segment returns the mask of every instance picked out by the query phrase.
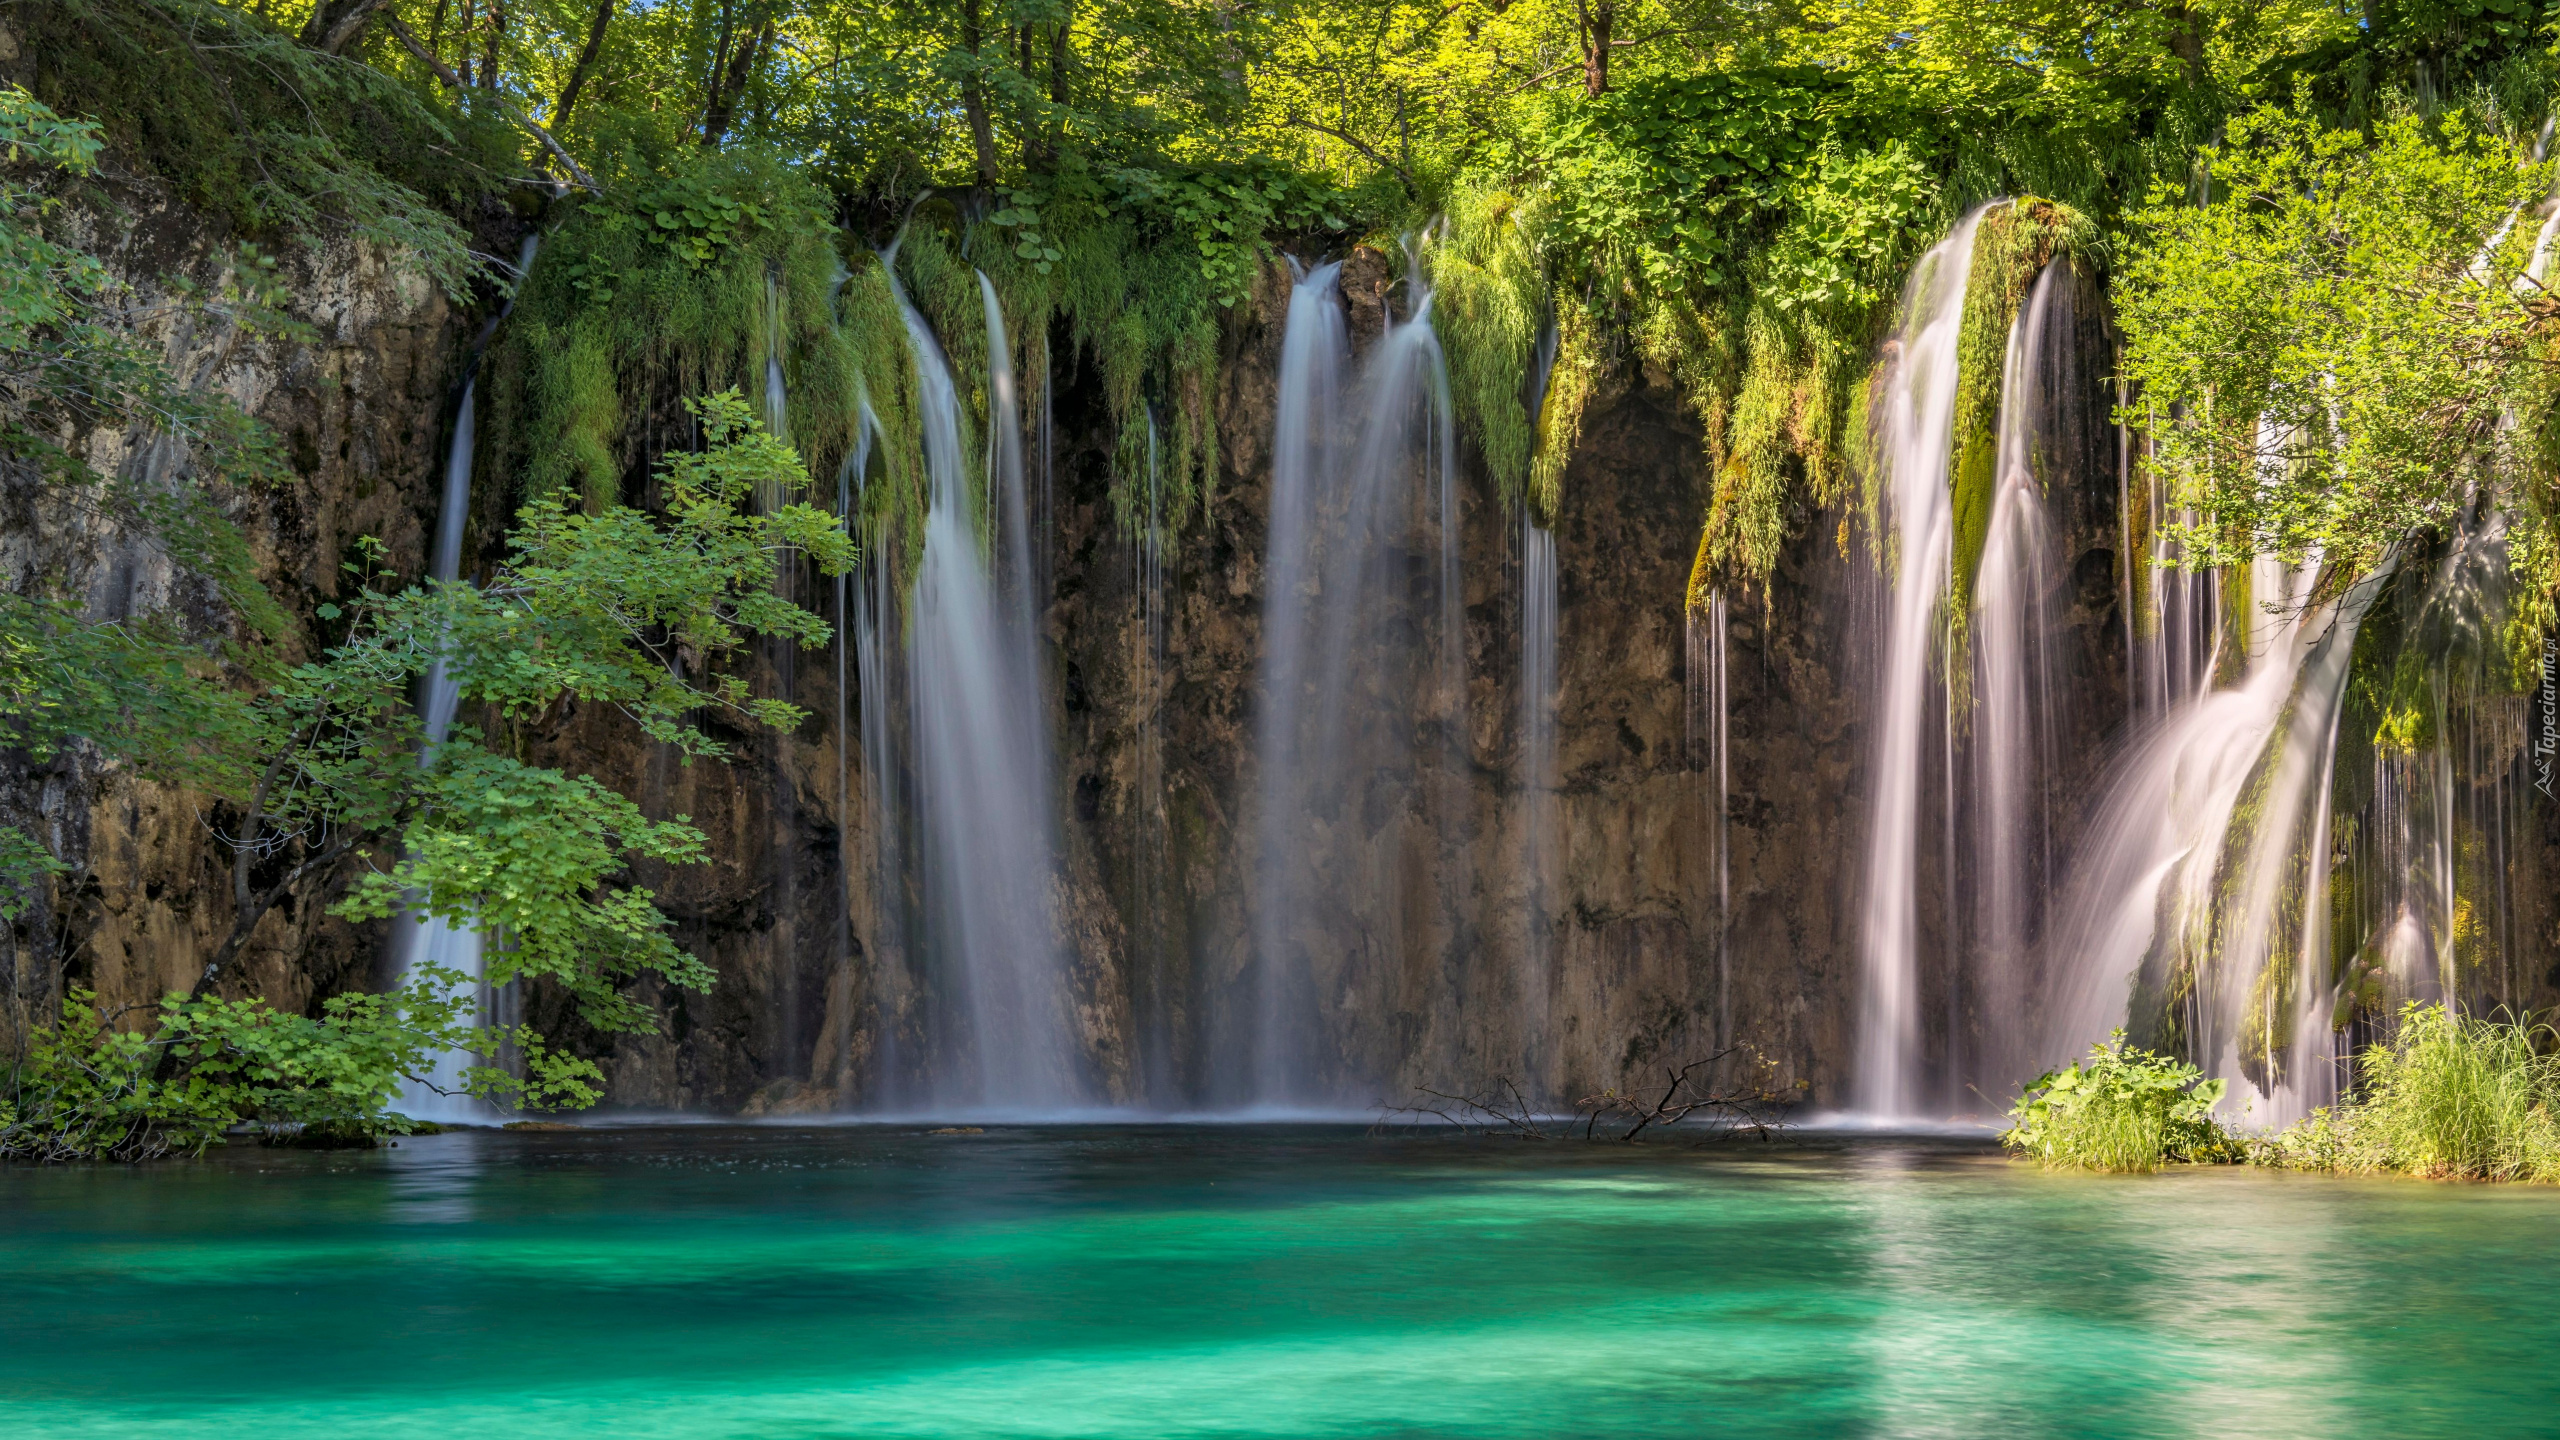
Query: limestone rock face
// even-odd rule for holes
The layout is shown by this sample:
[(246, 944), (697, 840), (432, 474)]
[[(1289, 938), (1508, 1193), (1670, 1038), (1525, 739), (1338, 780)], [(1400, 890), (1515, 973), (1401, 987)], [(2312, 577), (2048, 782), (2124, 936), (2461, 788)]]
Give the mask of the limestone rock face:
[[(393, 566), (416, 575), (433, 522), (460, 339), (446, 297), (381, 249), (353, 242), (285, 254), (279, 278), (296, 297), (297, 334), (260, 333), (172, 303), (177, 283), (218, 294), (239, 252), (197, 216), (148, 191), (107, 184), (66, 212), (72, 234), (128, 285), (126, 322), (188, 384), (224, 394), (269, 426), (291, 474), (275, 489), (216, 488), (278, 598), (300, 617), (340, 590), (351, 542), (367, 534), (385, 541)], [(15, 925), (0, 965), (8, 996), (0, 1043), (57, 1006), (65, 982), (94, 986), (104, 1006), (149, 1005), (168, 989), (187, 987), (230, 925), (228, 863), (211, 837), (224, 815), (204, 798), (143, 781), (75, 748), (42, 767), (13, 754), (0, 789), (0, 819), (44, 836), (75, 874)], [(20, 465), (0, 465), (0, 584), (75, 595), (98, 624), (171, 607), (199, 636), (226, 636), (237, 622), (205, 584), (175, 572), (162, 551)], [(292, 1009), (344, 988), (371, 984), (383, 926), (352, 927), (305, 906), (269, 915), (244, 959), (242, 984)], [(57, 437), (99, 471), (147, 487), (194, 464), (182, 447), (137, 435), (99, 429)]]

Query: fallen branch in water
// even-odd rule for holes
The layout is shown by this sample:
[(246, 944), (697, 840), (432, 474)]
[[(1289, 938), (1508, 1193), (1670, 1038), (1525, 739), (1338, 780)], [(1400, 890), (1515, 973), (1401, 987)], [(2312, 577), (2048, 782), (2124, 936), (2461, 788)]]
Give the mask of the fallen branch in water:
[[(1572, 1115), (1537, 1110), (1510, 1076), (1499, 1076), (1482, 1092), (1461, 1093), (1422, 1087), (1415, 1103), (1383, 1108), (1372, 1133), (1403, 1125), (1442, 1124), (1469, 1135), (1503, 1134), (1525, 1139), (1637, 1142), (1643, 1134), (1692, 1122), (1712, 1139), (1746, 1132), (1765, 1141), (1783, 1127), (1783, 1112), (1793, 1097), (1775, 1084), (1771, 1062), (1754, 1050), (1748, 1079), (1730, 1088), (1718, 1088), (1700, 1076), (1745, 1050), (1738, 1045), (1686, 1064), (1665, 1067), (1658, 1090), (1651, 1084), (1624, 1092), (1613, 1089), (1576, 1100)], [(1613, 1125), (1612, 1134), (1600, 1134), (1602, 1123)]]

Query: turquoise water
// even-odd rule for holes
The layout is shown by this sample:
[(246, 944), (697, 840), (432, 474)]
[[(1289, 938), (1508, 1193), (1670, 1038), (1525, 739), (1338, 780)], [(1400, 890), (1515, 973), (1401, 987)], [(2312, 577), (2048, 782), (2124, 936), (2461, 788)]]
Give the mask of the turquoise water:
[(363, 1155), (229, 1150), (202, 1164), (131, 1170), (0, 1170), (0, 1435), (53, 1436), (430, 1437), (1317, 1436), (1755, 1436), (2546, 1435), (2560, 1432), (2560, 1192), (2201, 1171), (2134, 1179), (2045, 1175), (1949, 1142), (1835, 1140), (1704, 1150), (1369, 1138), (1354, 1131), (1165, 1127), (924, 1135), (913, 1131), (690, 1128), (442, 1135)]

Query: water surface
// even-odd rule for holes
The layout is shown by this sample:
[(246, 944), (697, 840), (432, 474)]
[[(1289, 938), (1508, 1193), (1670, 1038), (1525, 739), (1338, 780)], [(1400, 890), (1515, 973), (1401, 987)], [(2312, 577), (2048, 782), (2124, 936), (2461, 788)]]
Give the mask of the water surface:
[(8, 1436), (480, 1437), (1325, 1436), (2020, 1436), (2550, 1434), (2560, 1423), (2560, 1192), (2197, 1170), (2141, 1179), (2045, 1175), (1959, 1142), (1821, 1136), (1780, 1146), (1572, 1146), (1276, 1128), (768, 1129), (672, 1127), (561, 1134), (457, 1132), (374, 1153), (323, 1155), (236, 1148), (198, 1164), (133, 1169), (0, 1169), (0, 1411)]

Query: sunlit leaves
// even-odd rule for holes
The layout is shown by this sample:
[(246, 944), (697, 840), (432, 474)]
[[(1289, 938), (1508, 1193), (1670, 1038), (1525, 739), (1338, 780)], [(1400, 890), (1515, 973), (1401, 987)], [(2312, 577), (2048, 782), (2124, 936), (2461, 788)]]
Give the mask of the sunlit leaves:
[(2295, 559), (2315, 554), (2352, 574), (2411, 529), (2444, 522), (2473, 485), (2506, 483), (2525, 460), (2508, 419), (2532, 409), (2553, 302), (2534, 269), (2539, 223), (2523, 210), (2550, 192), (2550, 173), (2453, 115), (2434, 126), (2411, 117), (2384, 124), (2373, 137), (2323, 127), (2301, 113), (2263, 111), (2232, 123), (2229, 142), (2207, 161), (2213, 202), (2198, 207), (2165, 192), (2135, 218), (2135, 239), (2117, 291), (2127, 338), (2126, 371), (2143, 387), (2135, 418), (2148, 429), (2176, 502), (2203, 517), (2187, 536), (2191, 564), (2242, 562), (2261, 550)]

